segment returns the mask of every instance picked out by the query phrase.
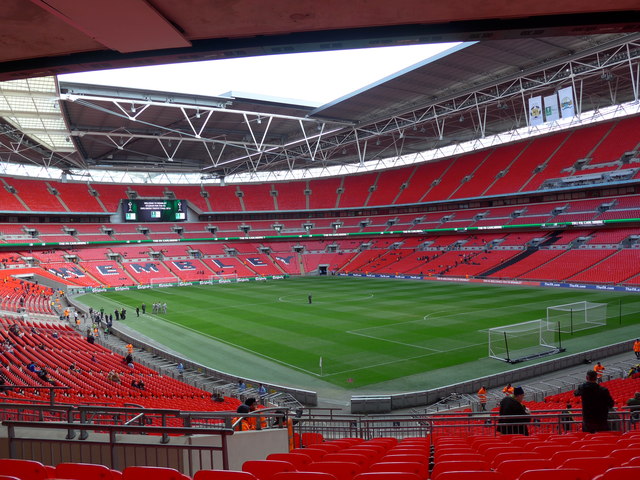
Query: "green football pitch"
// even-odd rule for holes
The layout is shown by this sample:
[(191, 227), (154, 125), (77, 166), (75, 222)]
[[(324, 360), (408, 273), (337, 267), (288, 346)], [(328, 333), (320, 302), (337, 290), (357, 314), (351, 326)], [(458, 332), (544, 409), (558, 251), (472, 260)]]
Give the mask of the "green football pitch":
[[(512, 368), (503, 362), (488, 358), (488, 328), (544, 318), (548, 306), (584, 301), (608, 303), (607, 325), (564, 336), (567, 354), (631, 338), (640, 322), (640, 296), (635, 294), (530, 287), (342, 277), (304, 277), (269, 281), (124, 291), (84, 295), (77, 299), (97, 309), (103, 307), (107, 313), (124, 306), (128, 311), (126, 326), (197, 362), (230, 373), (272, 383), (310, 385), (300, 379), (305, 377), (346, 389), (368, 387), (372, 391), (385, 385), (398, 389), (424, 388), (456, 382), (462, 369), (467, 378)], [(167, 314), (150, 314), (151, 304), (165, 301), (169, 308)], [(147, 314), (136, 317), (135, 306), (147, 304)], [(414, 382), (400, 380), (414, 377)]]

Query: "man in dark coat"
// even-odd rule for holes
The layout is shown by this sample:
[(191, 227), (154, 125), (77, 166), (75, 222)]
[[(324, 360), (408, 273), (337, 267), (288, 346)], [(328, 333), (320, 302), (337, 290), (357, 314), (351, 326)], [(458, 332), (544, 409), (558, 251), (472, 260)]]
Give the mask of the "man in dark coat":
[(608, 417), (608, 412), (614, 405), (614, 401), (608, 389), (598, 384), (598, 373), (593, 370), (589, 370), (586, 375), (586, 382), (579, 386), (574, 395), (582, 398), (583, 430), (585, 432), (592, 433), (609, 430)]
[(501, 400), (500, 404), (498, 426), (498, 432), (505, 434), (515, 434), (528, 435), (528, 428), (527, 424), (531, 421), (530, 413), (527, 408), (523, 405), (524, 391), (522, 387), (515, 387), (513, 395), (507, 396)]

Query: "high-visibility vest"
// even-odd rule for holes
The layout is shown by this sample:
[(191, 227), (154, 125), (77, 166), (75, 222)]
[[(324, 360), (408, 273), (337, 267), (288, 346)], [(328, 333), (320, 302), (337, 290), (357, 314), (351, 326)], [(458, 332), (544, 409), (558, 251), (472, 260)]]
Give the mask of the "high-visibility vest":
[(479, 400), (481, 403), (486, 403), (487, 401), (487, 390), (483, 388), (482, 388), (477, 392)]

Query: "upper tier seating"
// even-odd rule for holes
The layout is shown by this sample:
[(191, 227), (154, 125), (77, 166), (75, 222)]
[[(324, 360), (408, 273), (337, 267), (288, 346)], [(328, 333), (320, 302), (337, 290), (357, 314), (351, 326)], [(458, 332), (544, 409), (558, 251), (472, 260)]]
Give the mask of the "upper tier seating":
[(99, 201), (104, 205), (106, 212), (113, 213), (117, 212), (121, 201), (128, 198), (127, 193), (128, 186), (124, 185), (104, 184), (96, 183), (89, 186), (97, 192)]
[(378, 174), (375, 186), (375, 190), (371, 193), (368, 203), (370, 205), (391, 205), (395, 203), (395, 199), (399, 196), (402, 191), (402, 186), (406, 184), (413, 169), (403, 168), (401, 169), (395, 169), (386, 171), (382, 174)]
[(16, 191), (15, 195), (23, 201), (31, 212), (61, 212), (65, 211), (62, 204), (58, 200), (56, 196), (52, 194), (46, 181), (38, 180), (30, 180), (14, 178), (5, 178), (5, 182), (14, 188)]
[(344, 208), (366, 206), (370, 193), (371, 189), (375, 186), (375, 182), (377, 177), (377, 173), (370, 173), (361, 175), (344, 177), (342, 185), (343, 192), (339, 196), (338, 208)]
[(308, 183), (303, 181), (301, 182), (276, 183), (272, 185), (273, 190), (277, 192), (276, 201), (278, 206), (278, 210), (283, 211), (292, 210), (307, 209), (307, 197), (304, 192), (308, 189)]
[[(538, 190), (546, 180), (620, 168), (622, 154), (635, 149), (639, 143), (633, 133), (637, 132), (640, 116), (588, 126), (439, 160), (385, 171), (322, 179), (257, 184), (192, 186), (92, 184), (21, 179), (5, 177), (2, 182), (15, 188), (16, 195), (0, 189), (1, 208), (6, 211), (61, 212), (116, 212), (121, 201), (134, 192), (144, 198), (167, 198), (170, 192), (189, 201), (201, 212), (283, 211), (384, 206), (498, 195)], [(574, 168), (577, 161), (587, 159), (585, 165)], [(98, 197), (93, 196), (90, 190), (96, 190)], [(51, 189), (57, 190), (59, 196), (52, 193)]]
[(58, 191), (60, 202), (66, 206), (69, 211), (79, 213), (97, 212), (104, 213), (104, 210), (97, 200), (96, 197), (90, 194), (87, 184), (81, 183), (66, 183), (50, 181), (48, 183)]

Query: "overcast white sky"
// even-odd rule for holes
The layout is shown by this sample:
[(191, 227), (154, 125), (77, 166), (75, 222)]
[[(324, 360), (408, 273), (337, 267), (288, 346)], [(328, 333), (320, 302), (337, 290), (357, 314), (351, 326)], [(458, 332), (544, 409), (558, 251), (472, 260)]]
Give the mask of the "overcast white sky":
[(458, 44), (419, 45), (298, 54), (278, 55), (155, 66), (61, 75), (60, 80), (65, 81), (215, 96), (231, 91), (302, 101), (315, 105), (323, 105), (452, 47)]

